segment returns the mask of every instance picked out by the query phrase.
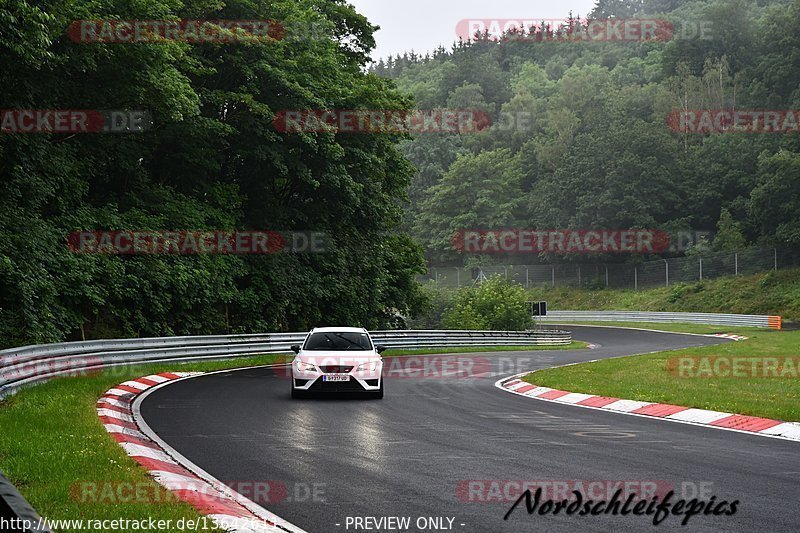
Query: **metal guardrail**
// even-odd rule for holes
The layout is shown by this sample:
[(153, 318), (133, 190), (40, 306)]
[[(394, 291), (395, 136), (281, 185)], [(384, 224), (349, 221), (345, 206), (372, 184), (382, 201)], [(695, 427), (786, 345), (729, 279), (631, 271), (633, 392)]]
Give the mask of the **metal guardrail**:
[(9, 480), (0, 471), (0, 522), (0, 530), (5, 531), (11, 531), (23, 533), (51, 533), (52, 530), (47, 526), (37, 513), (24, 498)]
[[(56, 376), (79, 375), (112, 367), (142, 363), (236, 358), (248, 355), (289, 352), (292, 345), (302, 343), (307, 333), (272, 333), (268, 334), (104, 340), (28, 346), (0, 351), (0, 398), (21, 388)], [(537, 330), (525, 332), (485, 331), (397, 331), (372, 331), (373, 342), (392, 348), (423, 348), (457, 346), (534, 345), (567, 345), (572, 341), (571, 332), (554, 330)]]
[(565, 331), (541, 329), (523, 332), (483, 331), (449, 331), (445, 330), (417, 331), (405, 331), (401, 330), (377, 332), (371, 334), (375, 343), (384, 345), (390, 348), (419, 348), (457, 346), (467, 346), (528, 345), (532, 346), (539, 345), (569, 345), (572, 341), (571, 332)]
[[(111, 367), (153, 362), (187, 361), (209, 359), (226, 359), (258, 354), (290, 352), (292, 345), (302, 343), (308, 333), (275, 333), (247, 335), (122, 339), (25, 346), (0, 351), (0, 398), (12, 394), (21, 388), (58, 376), (81, 375)], [(379, 331), (371, 333), (374, 342), (392, 348), (414, 348), (460, 346), (537, 345), (569, 345), (573, 339), (569, 331), (539, 329), (524, 332), (484, 331)], [(0, 472), (0, 514), (0, 518), (11, 512), (16, 517), (37, 525), (39, 519), (36, 513), (7, 479)], [(36, 533), (48, 530), (26, 529), (25, 533)]]
[(543, 323), (566, 324), (573, 322), (603, 322), (607, 321), (624, 322), (682, 323), (688, 323), (778, 329), (782, 329), (782, 317), (776, 316), (700, 313), (660, 312), (618, 311), (554, 311), (550, 310), (546, 317), (536, 317), (538, 321)]

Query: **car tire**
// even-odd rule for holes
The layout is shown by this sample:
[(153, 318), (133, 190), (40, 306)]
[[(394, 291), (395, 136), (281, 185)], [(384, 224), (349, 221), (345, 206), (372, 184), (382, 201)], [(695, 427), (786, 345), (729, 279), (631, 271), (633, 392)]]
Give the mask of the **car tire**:
[(291, 391), (291, 398), (294, 399), (300, 399), (308, 397), (306, 392), (295, 389), (293, 385), (292, 384)]
[(381, 381), (380, 387), (378, 391), (373, 393), (373, 398), (376, 399), (382, 399), (384, 396), (384, 381), (382, 378)]

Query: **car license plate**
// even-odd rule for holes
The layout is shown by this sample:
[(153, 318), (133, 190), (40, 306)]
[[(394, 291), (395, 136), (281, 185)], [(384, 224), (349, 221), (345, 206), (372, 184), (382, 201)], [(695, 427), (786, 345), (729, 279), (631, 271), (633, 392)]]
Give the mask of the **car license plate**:
[(350, 374), (331, 374), (329, 375), (324, 375), (323, 380), (327, 382), (346, 382), (350, 381)]

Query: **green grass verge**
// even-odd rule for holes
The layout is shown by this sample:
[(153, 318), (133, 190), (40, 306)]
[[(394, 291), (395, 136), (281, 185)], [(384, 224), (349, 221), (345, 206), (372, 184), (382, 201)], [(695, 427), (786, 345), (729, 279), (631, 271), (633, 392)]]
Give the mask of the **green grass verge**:
[(766, 332), (765, 328), (746, 328), (730, 326), (711, 325), (682, 323), (659, 323), (637, 322), (607, 322), (603, 321), (591, 322), (592, 321), (582, 322), (574, 321), (564, 326), (574, 325), (605, 326), (635, 328), (663, 331), (685, 333), (707, 334), (724, 333), (732, 333), (735, 328), (737, 334), (748, 336), (752, 333), (761, 332)]
[(95, 402), (106, 390), (124, 381), (164, 371), (209, 371), (287, 361), (288, 356), (266, 355), (229, 361), (155, 364), (112, 368), (93, 376), (56, 379), (22, 391), (0, 403), (0, 463), (5, 474), (39, 513), (51, 519), (141, 519), (147, 517), (176, 521), (181, 518), (195, 519), (199, 516), (192, 506), (179, 501), (151, 503), (83, 503), (71, 490), (75, 482), (112, 483), (129, 483), (137, 487), (149, 487), (149, 493), (163, 493), (158, 485), (123, 450), (106, 432), (95, 412)]
[[(138, 487), (149, 487), (149, 493), (163, 494), (159, 486), (123, 450), (106, 432), (95, 413), (95, 401), (110, 388), (124, 381), (166, 371), (210, 371), (270, 364), (289, 361), (293, 355), (263, 355), (223, 361), (154, 364), (112, 368), (95, 375), (71, 378), (59, 378), (22, 391), (0, 402), (0, 467), (37, 511), (51, 519), (138, 519), (149, 517), (159, 520), (197, 519), (198, 513), (190, 506), (180, 501), (97, 503), (80, 502), (74, 495), (74, 484), (83, 481), (98, 483), (125, 483)], [(387, 352), (388, 356), (427, 354), (582, 348), (587, 344), (575, 341), (572, 345), (555, 347), (527, 346), (475, 347), (417, 350), (394, 350)]]
[(529, 289), (530, 298), (537, 301), (546, 300), (551, 309), (580, 310), (619, 310), (728, 313), (769, 315), (782, 316), (787, 320), (795, 322), (800, 321), (800, 268), (747, 276), (732, 276), (692, 283), (678, 283), (668, 287), (635, 291), (631, 290), (601, 289), (594, 290), (565, 287)]
[(535, 372), (525, 377), (525, 381), (539, 385), (567, 391), (670, 404), (792, 421), (800, 421), (800, 378), (734, 377), (679, 377), (667, 369), (667, 359), (678, 356), (721, 356), (758, 358), (800, 356), (800, 331), (747, 331), (737, 328), (729, 332), (749, 336), (750, 340), (719, 345), (619, 358)]

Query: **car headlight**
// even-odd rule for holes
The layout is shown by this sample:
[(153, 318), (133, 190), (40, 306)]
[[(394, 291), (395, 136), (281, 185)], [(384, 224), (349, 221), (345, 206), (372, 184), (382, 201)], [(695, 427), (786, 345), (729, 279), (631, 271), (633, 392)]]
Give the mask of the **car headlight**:
[(296, 364), (297, 370), (300, 372), (319, 372), (316, 366), (312, 364), (305, 363), (300, 361), (299, 360)]
[(373, 372), (377, 370), (380, 364), (379, 360), (359, 365), (356, 369), (356, 371), (365, 372)]

